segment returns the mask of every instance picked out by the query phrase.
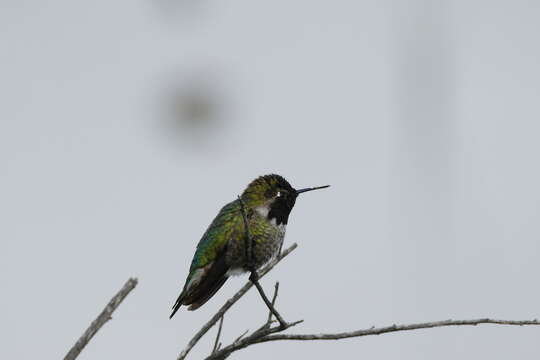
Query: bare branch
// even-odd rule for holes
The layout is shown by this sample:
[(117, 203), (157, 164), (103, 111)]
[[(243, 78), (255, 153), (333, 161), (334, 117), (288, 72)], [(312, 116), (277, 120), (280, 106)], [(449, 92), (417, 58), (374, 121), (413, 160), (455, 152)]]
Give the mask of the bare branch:
[[(254, 333), (238, 342), (234, 342), (230, 345), (223, 348), (217, 352), (206, 358), (206, 360), (226, 359), (231, 353), (252, 345), (269, 341), (288, 340), (302, 340), (306, 341), (313, 340), (337, 340), (349, 338), (373, 335), (378, 335), (393, 332), (413, 330), (428, 328), (451, 326), (461, 326), (485, 324), (512, 325), (518, 326), (533, 325), (540, 325), (539, 320), (526, 320), (522, 321), (506, 320), (497, 320), (485, 318), (484, 319), (462, 320), (449, 320), (403, 325), (395, 325), (377, 328), (373, 327), (368, 329), (355, 331), (331, 334), (308, 334), (304, 335), (296, 334), (282, 334), (283, 329), (278, 326), (270, 328), (266, 328), (262, 327)], [(287, 329), (301, 322), (302, 321), (288, 324)]]
[(520, 321), (510, 320), (500, 320), (485, 318), (480, 319), (464, 320), (449, 320), (401, 325), (394, 325), (383, 327), (330, 334), (282, 334), (270, 335), (263, 338), (257, 342), (263, 342), (281, 340), (338, 340), (348, 338), (383, 334), (392, 332), (413, 330), (438, 327), (457, 326), (475, 326), (481, 324), (487, 324), (510, 325), (518, 326), (533, 325), (540, 325), (540, 323), (537, 319)]
[(218, 349), (220, 344), (219, 341), (221, 334), (223, 325), (224, 317), (223, 315), (220, 320), (218, 329), (214, 345), (212, 352), (212, 354), (216, 352)]
[[(271, 304), (274, 308), (276, 300), (277, 299), (279, 288), (279, 282), (276, 282), (275, 285), (274, 289), (274, 293)], [(272, 321), (272, 315), (273, 315), (271, 311), (269, 311), (268, 319), (267, 320), (267, 324), (269, 324), (270, 325)]]
[(138, 282), (137, 278), (130, 278), (119, 291), (110, 301), (94, 321), (90, 325), (67, 354), (64, 358), (64, 360), (72, 360), (76, 358), (93, 337), (105, 323), (112, 319), (112, 314), (130, 292), (134, 289)]
[[(242, 297), (250, 290), (253, 284), (249, 281), (232, 297), (228, 300), (225, 303), (218, 311), (194, 336), (178, 356), (177, 360), (183, 360), (191, 350), (213, 325), (217, 323), (222, 316)], [(274, 259), (269, 262), (264, 268), (259, 271), (259, 277), (261, 278), (267, 274), (271, 269), (294, 250), (298, 247), (294, 242), (291, 246), (286, 249)]]
[(273, 327), (270, 326), (266, 323), (247, 337), (245, 337), (238, 341), (236, 341), (214, 353), (207, 357), (206, 360), (221, 360), (226, 358), (233, 352), (244, 348), (257, 343), (262, 342), (261, 340), (272, 334), (284, 331), (304, 321), (302, 320), (290, 323), (287, 323), (284, 328), (280, 325)]
[[(287, 328), (287, 323), (281, 316), (275, 308), (273, 304), (270, 302), (263, 289), (258, 280), (258, 276), (250, 276), (250, 279), (253, 283), (257, 289), (261, 297), (270, 311), (270, 313), (274, 315), (280, 324), (280, 328), (284, 329)], [(252, 275), (257, 273), (255, 272), (256, 273), (252, 273)]]
[(233, 342), (234, 343), (235, 343), (241, 340), (249, 331), (250, 330), (247, 330), (244, 332), (236, 338)]
[[(268, 316), (268, 317), (266, 322), (256, 330), (255, 329), (254, 333), (259, 333), (270, 328), (272, 324), (273, 320), (272, 319), (273, 314), (270, 310)], [(272, 306), (274, 306), (277, 298), (279, 287), (279, 282), (276, 282), (274, 289), (274, 294), (272, 300)], [(233, 344), (235, 343), (234, 341)]]

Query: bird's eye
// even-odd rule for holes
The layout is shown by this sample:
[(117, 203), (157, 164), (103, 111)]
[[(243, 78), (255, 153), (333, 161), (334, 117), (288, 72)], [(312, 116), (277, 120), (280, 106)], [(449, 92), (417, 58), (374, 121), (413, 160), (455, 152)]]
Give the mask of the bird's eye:
[(282, 193), (280, 192), (282, 191), (278, 191), (276, 196), (279, 197), (280, 197)]

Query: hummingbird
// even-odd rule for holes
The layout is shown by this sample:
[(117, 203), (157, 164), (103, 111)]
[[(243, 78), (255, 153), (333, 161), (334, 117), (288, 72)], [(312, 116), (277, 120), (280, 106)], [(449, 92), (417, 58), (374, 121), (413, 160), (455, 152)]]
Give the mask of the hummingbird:
[[(279, 175), (271, 174), (258, 177), (250, 183), (239, 198), (227, 204), (223, 207), (207, 229), (198, 244), (183, 289), (172, 308), (171, 319), (182, 305), (189, 306), (187, 310), (195, 310), (207, 302), (223, 285), (230, 276), (258, 269), (278, 255), (281, 249), (289, 216), (298, 196), (305, 192), (330, 187), (328, 185), (297, 190), (291, 186), (287, 180)], [(244, 224), (245, 215), (252, 243), (250, 265), (248, 261), (246, 235)]]

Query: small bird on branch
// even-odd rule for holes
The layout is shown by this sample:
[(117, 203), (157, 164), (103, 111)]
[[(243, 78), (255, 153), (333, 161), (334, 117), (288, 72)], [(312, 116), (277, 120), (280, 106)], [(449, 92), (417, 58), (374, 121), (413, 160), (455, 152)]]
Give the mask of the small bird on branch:
[(195, 310), (208, 301), (221, 287), (231, 275), (250, 272), (256, 282), (256, 270), (280, 253), (289, 216), (299, 194), (310, 191), (329, 187), (329, 185), (296, 190), (281, 176), (272, 174), (259, 177), (250, 183), (240, 197), (224, 206), (203, 235), (197, 246), (185, 284), (181, 293), (173, 306), (172, 317), (182, 305), (187, 305), (189, 310)]

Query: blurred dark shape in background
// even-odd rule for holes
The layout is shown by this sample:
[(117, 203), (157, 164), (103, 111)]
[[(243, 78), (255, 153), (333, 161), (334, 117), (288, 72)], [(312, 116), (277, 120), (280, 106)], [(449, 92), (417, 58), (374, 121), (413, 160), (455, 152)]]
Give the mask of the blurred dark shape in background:
[(174, 22), (181, 22), (183, 23), (195, 20), (200, 13), (206, 8), (207, 1), (203, 0), (154, 0), (153, 5), (164, 19)]
[(192, 72), (186, 76), (171, 76), (166, 85), (164, 92), (161, 97), (160, 105), (163, 111), (162, 116), (167, 134), (172, 137), (174, 141), (200, 148), (213, 141), (225, 127), (227, 115), (226, 107), (227, 101), (223, 85), (215, 71), (204, 70)]
[(205, 84), (198, 82), (188, 84), (183, 88), (179, 88), (170, 95), (170, 107), (172, 118), (175, 124), (184, 127), (199, 129), (207, 128), (218, 120), (219, 106), (219, 102), (214, 91)]

